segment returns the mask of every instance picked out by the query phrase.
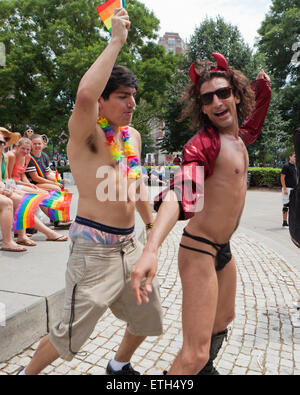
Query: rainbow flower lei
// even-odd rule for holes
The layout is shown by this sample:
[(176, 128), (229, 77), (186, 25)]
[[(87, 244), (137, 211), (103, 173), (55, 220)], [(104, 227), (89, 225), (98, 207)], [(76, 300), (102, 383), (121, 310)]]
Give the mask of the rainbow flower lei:
[(102, 117), (98, 117), (98, 123), (100, 127), (104, 130), (109, 146), (110, 145), (113, 158), (118, 166), (126, 156), (127, 160), (127, 166), (123, 168), (126, 172), (128, 178), (133, 179), (139, 178), (141, 170), (140, 167), (139, 160), (134, 150), (130, 141), (130, 136), (128, 126), (120, 128), (122, 138), (124, 147), (124, 153), (120, 145), (115, 141), (114, 134), (114, 128), (109, 124), (107, 119)]

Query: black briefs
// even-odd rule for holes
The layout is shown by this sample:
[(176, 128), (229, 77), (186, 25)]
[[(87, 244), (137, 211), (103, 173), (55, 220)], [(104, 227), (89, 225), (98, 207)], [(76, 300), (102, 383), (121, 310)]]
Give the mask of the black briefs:
[(186, 246), (181, 243), (180, 244), (181, 247), (187, 249), (194, 251), (212, 256), (216, 260), (217, 264), (216, 269), (218, 271), (222, 270), (226, 265), (232, 258), (231, 250), (230, 247), (230, 243), (221, 244), (215, 243), (207, 239), (197, 236), (193, 235), (189, 233), (184, 228), (183, 235), (184, 236), (190, 238), (196, 241), (204, 243), (212, 246), (216, 249), (217, 253), (216, 255), (212, 254), (211, 252), (187, 246)]

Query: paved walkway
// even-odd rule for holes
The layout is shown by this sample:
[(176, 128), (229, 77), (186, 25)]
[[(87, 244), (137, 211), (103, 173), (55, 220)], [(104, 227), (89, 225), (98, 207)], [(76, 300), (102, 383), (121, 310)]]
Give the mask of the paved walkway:
[[(236, 309), (236, 317), (229, 332), (228, 341), (224, 343), (217, 360), (217, 366), (221, 374), (228, 375), (296, 375), (300, 374), (300, 314), (291, 304), (297, 299), (300, 286), (300, 273), (276, 253), (241, 233), (236, 233), (232, 240), (232, 249), (235, 256), (238, 271)], [(178, 223), (160, 248), (158, 277), (161, 285), (161, 295), (164, 312), (164, 335), (148, 338), (136, 352), (132, 360), (135, 369), (146, 375), (161, 375), (163, 370), (168, 368), (181, 346), (182, 339), (181, 326), (181, 286), (177, 266), (177, 254), (178, 246), (185, 223)], [(107, 312), (83, 348), (87, 356), (76, 357), (70, 363), (59, 359), (44, 370), (41, 374), (54, 375), (103, 375), (108, 362), (114, 355), (126, 325)], [(0, 364), (0, 375), (14, 374), (20, 366), (27, 365), (38, 344), (38, 341), (25, 351), (6, 362)]]

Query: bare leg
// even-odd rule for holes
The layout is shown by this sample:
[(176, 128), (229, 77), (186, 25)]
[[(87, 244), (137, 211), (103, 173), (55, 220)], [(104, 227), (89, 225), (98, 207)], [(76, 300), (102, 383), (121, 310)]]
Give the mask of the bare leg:
[(114, 359), (119, 362), (129, 362), (132, 356), (141, 343), (143, 342), (146, 337), (142, 336), (135, 336), (129, 333), (127, 329), (126, 330), (123, 339), (116, 354)]
[(69, 237), (61, 235), (60, 233), (56, 232), (49, 228), (41, 221), (36, 217), (35, 218), (35, 223), (34, 227), (40, 232), (44, 234), (47, 238), (47, 240), (56, 240), (57, 238), (61, 238), (62, 240), (67, 241)]
[(25, 371), (25, 375), (36, 375), (53, 362), (60, 357), (53, 345), (51, 344), (47, 334), (41, 341), (37, 349)]
[(180, 248), (178, 260), (183, 292), (182, 322), (183, 324), (183, 346), (168, 373), (173, 375), (180, 374), (195, 374), (204, 367), (209, 357), (210, 342), (214, 324), (216, 313), (218, 297), (218, 283), (214, 260), (208, 255), (187, 251)]
[(216, 316), (214, 324), (213, 335), (211, 338), (210, 352), (210, 356), (209, 360), (203, 369), (197, 375), (218, 375), (219, 373), (215, 368), (213, 362), (217, 357), (223, 342), (227, 335), (227, 327), (234, 318), (235, 312), (236, 281), (236, 270), (233, 258), (232, 259), (223, 270), (217, 272), (218, 284), (218, 302)]
[[(45, 336), (41, 341), (32, 359), (27, 367), (25, 371), (26, 375), (35, 375), (41, 372), (45, 368), (59, 357), (59, 355), (54, 347), (49, 340), (48, 336)], [(120, 362), (129, 362), (133, 354), (138, 347), (143, 341), (145, 337), (131, 335), (126, 329), (124, 337), (116, 354), (115, 359)]]
[(52, 190), (61, 191), (61, 188), (59, 186), (49, 183), (43, 183), (41, 184), (37, 184), (36, 186), (41, 189), (46, 191), (49, 192)]
[(15, 243), (12, 237), (13, 212), (13, 203), (11, 199), (4, 196), (0, 195), (0, 223), (2, 235), (3, 236), (2, 247), (4, 249), (12, 249), (22, 251), (26, 251), (26, 248), (24, 248)]
[(230, 262), (227, 264), (223, 270), (217, 272), (218, 284), (218, 301), (216, 317), (213, 330), (213, 334), (219, 333), (225, 330), (230, 323), (234, 319), (235, 315), (235, 309), (236, 287), (236, 268), (233, 257)]

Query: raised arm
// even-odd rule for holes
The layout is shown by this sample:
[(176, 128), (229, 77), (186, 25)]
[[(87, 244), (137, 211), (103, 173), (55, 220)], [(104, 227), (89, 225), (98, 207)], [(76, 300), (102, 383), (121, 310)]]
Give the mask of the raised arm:
[(270, 79), (268, 75), (262, 70), (258, 74), (256, 80), (252, 82), (251, 86), (255, 93), (256, 104), (254, 110), (250, 116), (246, 120), (242, 126), (240, 130), (240, 136), (246, 145), (249, 145), (255, 142), (259, 135), (262, 129), (269, 106), (271, 98), (271, 92)]
[(105, 49), (84, 75), (81, 80), (78, 89), (74, 109), (69, 122), (70, 139), (78, 143), (87, 138), (95, 130), (98, 114), (98, 100), (105, 88), (120, 50), (126, 41), (130, 24), (129, 18), (125, 9), (115, 9), (115, 15), (112, 19), (112, 35), (109, 43)]

